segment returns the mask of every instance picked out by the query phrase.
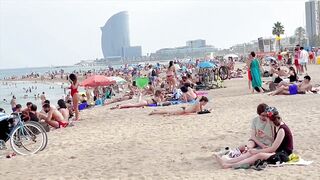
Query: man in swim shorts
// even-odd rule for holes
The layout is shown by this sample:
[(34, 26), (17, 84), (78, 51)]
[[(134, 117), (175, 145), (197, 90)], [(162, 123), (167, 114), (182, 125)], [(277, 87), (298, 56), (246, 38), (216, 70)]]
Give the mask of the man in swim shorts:
[(305, 75), (303, 82), (299, 84), (284, 84), (275, 91), (269, 95), (275, 96), (273, 95), (291, 95), (300, 94), (304, 94), (308, 91), (310, 91), (312, 90), (312, 86), (310, 82), (311, 81), (311, 77), (307, 75), (306, 77)]

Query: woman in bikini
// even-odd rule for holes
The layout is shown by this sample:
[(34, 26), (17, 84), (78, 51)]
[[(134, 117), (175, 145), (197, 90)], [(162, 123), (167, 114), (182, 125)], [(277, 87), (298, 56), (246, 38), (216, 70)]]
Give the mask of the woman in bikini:
[[(203, 108), (208, 102), (208, 98), (204, 96), (202, 96), (200, 100), (198, 102), (191, 106), (187, 107), (180, 107), (182, 108), (177, 110), (171, 111), (167, 111), (163, 110), (161, 111), (155, 110), (148, 115), (185, 115), (195, 113), (203, 112), (204, 109)], [(209, 111), (207, 110), (207, 112), (211, 112)]]
[(169, 87), (169, 92), (173, 92), (174, 89), (176, 85), (176, 72), (175, 67), (173, 61), (170, 61), (169, 63), (169, 67), (168, 67), (166, 75), (167, 75), (167, 80)]
[(78, 107), (79, 99), (78, 88), (79, 84), (78, 84), (76, 75), (75, 74), (71, 74), (70, 73), (69, 78), (71, 81), (71, 87), (70, 85), (72, 100), (73, 104), (73, 108), (75, 112), (75, 119), (76, 121), (80, 119), (79, 116), (79, 111)]
[(117, 105), (116, 107), (112, 107), (111, 109), (117, 109), (134, 108), (138, 108), (146, 106), (155, 105), (156, 105), (164, 100), (164, 96), (162, 92), (159, 90), (158, 89), (155, 93), (154, 97), (150, 99), (144, 100), (141, 101), (141, 102), (134, 104)]
[(291, 132), (287, 125), (284, 123), (279, 115), (279, 113), (275, 107), (267, 107), (265, 111), (262, 115), (273, 123), (275, 127), (275, 139), (271, 147), (260, 149), (251, 149), (247, 152), (238, 157), (227, 160), (223, 159), (217, 154), (214, 155), (219, 163), (223, 168), (227, 168), (238, 167), (244, 164), (248, 164), (252, 165), (258, 160), (264, 160), (271, 161), (273, 157), (271, 156), (282, 153), (281, 154), (288, 157), (293, 151), (293, 137)]

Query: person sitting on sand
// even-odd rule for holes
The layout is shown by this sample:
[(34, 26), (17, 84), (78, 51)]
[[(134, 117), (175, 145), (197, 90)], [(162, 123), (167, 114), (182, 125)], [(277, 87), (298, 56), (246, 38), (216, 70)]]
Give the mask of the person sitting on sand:
[[(275, 107), (268, 107), (264, 113), (261, 114), (264, 116), (270, 121), (274, 124), (276, 130), (275, 133), (275, 139), (271, 147), (260, 149), (251, 149), (247, 152), (238, 157), (229, 160), (223, 159), (219, 155), (215, 154), (215, 156), (219, 163), (223, 168), (227, 168), (238, 167), (244, 164), (248, 164), (250, 165), (254, 164), (258, 160), (271, 160), (272, 156), (276, 154), (280, 154), (287, 157), (293, 152), (293, 139), (292, 134), (289, 128), (282, 120), (279, 113)], [(288, 159), (290, 158), (285, 158)]]
[(188, 74), (190, 78), (189, 80), (188, 76), (182, 76), (182, 80), (180, 82), (180, 87), (182, 87), (186, 85), (184, 84), (189, 84), (192, 88), (193, 84), (193, 81), (192, 83), (191, 78), (190, 76), (192, 76)]
[(151, 81), (149, 81), (148, 85), (145, 89), (143, 93), (145, 95), (153, 95), (155, 92), (155, 88)]
[(51, 109), (49, 104), (44, 104), (43, 107), (43, 111), (48, 114), (39, 113), (40, 120), (41, 119), (45, 120), (46, 123), (53, 127), (57, 128), (64, 127), (68, 126), (68, 122), (66, 121), (65, 120), (63, 116), (57, 109), (52, 108)]
[(257, 110), (258, 117), (254, 118), (251, 125), (251, 136), (246, 145), (241, 146), (238, 148), (240, 151), (242, 153), (249, 149), (257, 148), (260, 149), (266, 148), (271, 146), (274, 140), (274, 130), (273, 123), (270, 122), (263, 114), (269, 105), (263, 103), (258, 105)]
[(111, 108), (112, 109), (116, 109), (133, 108), (137, 108), (146, 106), (151, 105), (156, 105), (164, 100), (164, 96), (162, 92), (159, 90), (158, 89), (155, 93), (154, 97), (150, 99), (146, 100), (142, 100), (141, 102), (134, 104), (119, 105), (115, 107)]
[[(208, 102), (209, 101), (207, 97), (203, 96), (202, 96), (198, 102), (191, 106), (187, 107), (182, 107), (182, 109), (180, 109), (172, 111), (167, 111), (163, 110), (161, 111), (155, 110), (148, 115), (184, 115), (188, 114), (195, 113), (205, 112), (205, 111), (204, 110), (203, 108)], [(207, 109), (206, 113), (207, 112), (209, 112)]]
[(25, 108), (21, 111), (30, 111), (30, 109), (33, 103), (31, 102), (27, 102), (26, 104), (26, 108)]
[(64, 117), (64, 121), (68, 122), (70, 117), (70, 114), (66, 104), (64, 100), (63, 99), (59, 99), (57, 103), (59, 107), (58, 110), (63, 116)]
[(21, 104), (17, 104), (15, 108), (14, 114), (15, 113), (21, 113), (22, 112), (22, 108)]
[(183, 102), (188, 103), (186, 102), (191, 102), (197, 99), (197, 96), (193, 89), (191, 88), (189, 83), (184, 84), (181, 88), (180, 88), (182, 92), (182, 96), (181, 98)]
[(273, 95), (291, 95), (300, 94), (304, 94), (308, 91), (310, 91), (312, 90), (312, 86), (310, 82), (311, 81), (311, 77), (307, 75), (306, 77), (305, 75), (303, 82), (299, 84), (284, 84), (276, 90), (269, 95), (275, 96)]

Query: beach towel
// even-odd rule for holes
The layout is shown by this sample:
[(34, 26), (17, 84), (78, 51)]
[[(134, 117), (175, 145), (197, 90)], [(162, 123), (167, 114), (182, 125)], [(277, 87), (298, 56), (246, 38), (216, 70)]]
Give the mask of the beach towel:
[(274, 164), (270, 164), (267, 166), (274, 167), (280, 167), (288, 165), (294, 165), (303, 166), (307, 166), (313, 163), (313, 161), (307, 161), (303, 159), (299, 156), (296, 154), (292, 153), (289, 157), (289, 161), (287, 162), (279, 163), (272, 165)]

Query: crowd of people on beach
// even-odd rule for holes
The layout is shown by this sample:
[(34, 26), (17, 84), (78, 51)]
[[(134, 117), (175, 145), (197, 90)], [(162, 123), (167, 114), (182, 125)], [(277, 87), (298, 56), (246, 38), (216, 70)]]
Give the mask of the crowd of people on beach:
[[(300, 45), (296, 45), (293, 53), (289, 53), (286, 48), (284, 52), (279, 52), (277, 59), (270, 59), (269, 70), (264, 70), (262, 59), (257, 58), (255, 53), (251, 52), (247, 61), (246, 66), (248, 70), (248, 81), (249, 89), (252, 89), (252, 92), (256, 91), (260, 93), (267, 92), (271, 95), (286, 95), (305, 94), (309, 92), (315, 93), (319, 93), (319, 88), (314, 88), (311, 84), (311, 78), (307, 72), (307, 64), (309, 63), (314, 64), (317, 56), (316, 50), (320, 53), (317, 49), (313, 48), (309, 53), (302, 47)], [(270, 77), (271, 79), (267, 80), (268, 88), (263, 87), (262, 77)], [(291, 59), (294, 55), (294, 67), (292, 59)], [(303, 79), (298, 76), (302, 76), (304, 73)], [(285, 57), (281, 56), (282, 53)]]
[(233, 168), (237, 169), (240, 168), (247, 169), (252, 166), (257, 170), (261, 170), (267, 167), (268, 164), (284, 163), (290, 161), (296, 156), (293, 152), (293, 136), (289, 127), (285, 123), (280, 115), (279, 111), (275, 107), (271, 107), (263, 103), (258, 105), (257, 110), (258, 116), (252, 120), (251, 129), (251, 135), (247, 143), (233, 149), (231, 149), (228, 147), (224, 149), (224, 150), (214, 154), (214, 156), (220, 165), (224, 168)]
[[(46, 98), (45, 91), (40, 95), (38, 95), (41, 101), (41, 110), (33, 102), (28, 102), (25, 107), (17, 103), (17, 98), (13, 95), (11, 102), (12, 112), (21, 113), (24, 121), (35, 121), (40, 123), (47, 130), (67, 127), (80, 120), (80, 110), (97, 106), (103, 106), (116, 105), (109, 108), (112, 110), (133, 108), (154, 107), (148, 115), (159, 115), (172, 116), (194, 114), (204, 114), (212, 112), (212, 108), (204, 109), (209, 101), (206, 91), (199, 91), (199, 86), (201, 87), (206, 76), (200, 75), (198, 65), (201, 61), (191, 62), (170, 61), (167, 66), (158, 63), (154, 65), (149, 64), (144, 66), (140, 65), (134, 67), (126, 65), (121, 69), (108, 68), (107, 70), (94, 72), (89, 71), (80, 73), (60, 74), (62, 79), (66, 79), (70, 82), (69, 91), (64, 99), (59, 99), (56, 105)], [(293, 149), (293, 138), (289, 128), (282, 119), (278, 110), (265, 104), (260, 104), (257, 108), (257, 112), (258, 116), (252, 121), (251, 132), (251, 137), (247, 143), (233, 149), (226, 148), (221, 154), (215, 154), (216, 159), (223, 168), (243, 168), (244, 165), (249, 166), (253, 165), (259, 169), (263, 169), (267, 163), (275, 163), (279, 158), (283, 162), (291, 161)], [(264, 70), (262, 59), (257, 56), (255, 52), (250, 53), (244, 67), (247, 71), (243, 72), (248, 74), (248, 83), (249, 89), (260, 93), (269, 92), (269, 95), (287, 95), (304, 94), (309, 92), (318, 93), (319, 89), (313, 88), (311, 84), (311, 78), (307, 73), (307, 63), (314, 63), (310, 58), (315, 56), (309, 56), (308, 60), (304, 49), (297, 44), (294, 55), (294, 61), (290, 60), (290, 53), (284, 58), (279, 56), (278, 60), (270, 61), (269, 66), (269, 70)], [(80, 92), (81, 80), (96, 74), (109, 77), (114, 76), (120, 77), (124, 79), (125, 83), (114, 83), (108, 86), (101, 86), (84, 87), (84, 92)], [(233, 59), (229, 58), (228, 68), (231, 72), (235, 72)], [(168, 110), (164, 109), (158, 110), (158, 106), (176, 106)], [(147, 79), (146, 83), (142, 85), (138, 78)], [(37, 87), (31, 87), (23, 90), (32, 93), (30, 92)], [(266, 84), (270, 85), (268, 88), (262, 87)], [(51, 77), (54, 79), (58, 73)], [(60, 88), (65, 88), (63, 83)], [(0, 113), (5, 111), (0, 108)], [(304, 75), (302, 80), (299, 76)]]

